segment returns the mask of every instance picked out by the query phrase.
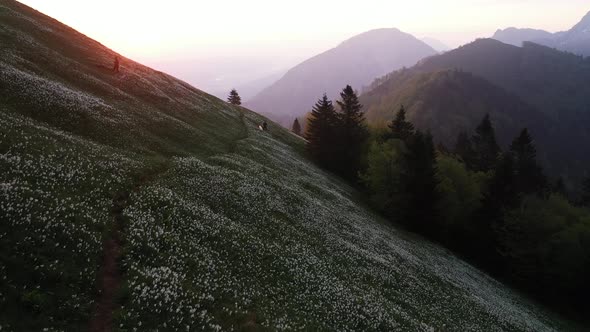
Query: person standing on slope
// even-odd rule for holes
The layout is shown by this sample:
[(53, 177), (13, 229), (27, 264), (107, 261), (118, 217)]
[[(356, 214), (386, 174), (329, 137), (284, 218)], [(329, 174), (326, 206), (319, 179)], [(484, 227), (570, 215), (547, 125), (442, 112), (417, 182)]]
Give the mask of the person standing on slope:
[(113, 71), (117, 73), (119, 73), (119, 69), (120, 65), (119, 57), (117, 56), (115, 56)]

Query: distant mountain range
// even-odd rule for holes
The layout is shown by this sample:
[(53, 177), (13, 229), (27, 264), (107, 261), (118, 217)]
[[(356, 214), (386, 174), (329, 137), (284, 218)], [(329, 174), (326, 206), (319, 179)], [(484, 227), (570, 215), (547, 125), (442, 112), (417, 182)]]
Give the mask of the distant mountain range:
[(377, 29), (358, 35), (325, 52), (307, 60), (288, 71), (280, 80), (270, 86), (246, 103), (246, 106), (260, 113), (267, 114), (277, 120), (288, 118), (303, 114), (311, 109), (315, 102), (326, 92), (330, 98), (337, 98), (340, 90), (348, 84), (359, 91), (365, 86), (371, 83), (375, 78), (405, 66), (411, 66), (421, 59), (438, 53), (434, 49), (411, 35), (396, 29)]
[[(278, 70), (278, 71), (250, 81), (233, 86), (232, 88), (234, 88), (238, 91), (242, 101), (246, 101), (252, 98), (269, 86), (281, 78), (285, 74), (286, 70)], [(223, 100), (227, 99), (229, 93), (229, 89), (219, 89), (212, 91), (207, 91), (217, 97)]]
[(437, 39), (428, 37), (423, 37), (425, 38), (421, 38), (422, 41), (433, 48), (434, 49), (439, 52), (445, 52), (451, 49), (448, 45), (445, 44), (441, 41)]
[(526, 29), (510, 28), (503, 30), (498, 30), (492, 38), (510, 44), (517, 46), (521, 46), (523, 42), (530, 41), (550, 47), (580, 55), (590, 56), (590, 12), (583, 17), (581, 21), (568, 31), (562, 32), (552, 33), (542, 30)]
[(527, 41), (531, 41), (549, 39), (553, 37), (553, 34), (547, 31), (543, 30), (523, 28), (523, 29), (512, 27), (504, 29), (505, 30), (500, 29), (496, 31), (492, 38), (507, 44), (510, 44), (516, 46), (522, 46), (523, 42)]
[(525, 43), (523, 48), (508, 45), (492, 39), (482, 39), (441, 55), (427, 58), (411, 69), (397, 71), (376, 80), (361, 98), (367, 112), (367, 118), (374, 124), (382, 124), (391, 120), (402, 103), (407, 107), (410, 119), (420, 128), (432, 130), (437, 140), (452, 146), (457, 133), (462, 130), (472, 131), (485, 113), (490, 113), (497, 127), (499, 140), (506, 146), (520, 127), (529, 127), (539, 144), (540, 156), (552, 174), (563, 174), (575, 177), (585, 173), (590, 157), (587, 153), (590, 149), (590, 59), (586, 59), (532, 43)]

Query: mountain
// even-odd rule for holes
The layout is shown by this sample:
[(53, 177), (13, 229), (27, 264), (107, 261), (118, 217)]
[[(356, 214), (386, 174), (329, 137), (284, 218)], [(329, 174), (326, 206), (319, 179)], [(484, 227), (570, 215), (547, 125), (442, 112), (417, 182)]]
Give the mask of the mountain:
[(535, 41), (543, 44), (552, 47), (579, 55), (590, 56), (590, 12), (584, 16), (582, 20), (571, 29), (569, 31), (555, 34), (552, 38), (536, 40)]
[(549, 32), (543, 30), (531, 29), (520, 29), (511, 27), (504, 30), (500, 29), (496, 31), (492, 38), (507, 44), (510, 44), (516, 46), (522, 46), (523, 42), (543, 39), (547, 39), (552, 38), (553, 34)]
[(496, 125), (500, 142), (506, 147), (519, 132), (524, 121), (532, 125), (532, 134), (546, 134), (550, 123), (548, 117), (544, 116), (517, 97), (483, 79), (468, 72), (451, 69), (428, 72), (424, 72), (414, 69), (405, 69), (391, 74), (388, 80), (362, 96), (361, 101), (366, 107), (366, 114), (368, 121), (381, 127), (387, 125), (402, 104), (406, 108), (409, 119), (420, 128), (429, 129), (436, 138), (447, 146), (452, 147), (460, 131), (471, 132), (475, 124), (479, 123), (485, 114), (490, 114)]
[(443, 69), (456, 68), (473, 73), (515, 94), (528, 103), (547, 114), (557, 118), (561, 116), (576, 115), (583, 116), (588, 115), (585, 108), (590, 101), (590, 60), (582, 58), (532, 43), (525, 43), (522, 48), (508, 45), (492, 39), (481, 39), (441, 55), (426, 59), (415, 67), (422, 71), (431, 71)]
[(256, 128), (265, 118), (244, 108), (232, 106), (183, 82), (121, 56), (119, 74), (111, 70), (115, 52), (52, 19), (12, 0), (0, 0), (0, 257), (0, 325), (3, 331), (68, 331), (323, 330), (480, 330), (537, 331), (574, 330), (578, 327), (554, 315), (432, 243), (394, 227), (357, 202), (358, 192), (310, 163), (302, 153), (304, 141), (270, 121), (267, 133)]
[(553, 34), (542, 30), (509, 28), (505, 30), (498, 30), (492, 38), (496, 39), (503, 42), (517, 46), (521, 46), (524, 41), (530, 41), (547, 46), (578, 55), (590, 56), (590, 12), (583, 17), (581, 21), (568, 31), (562, 32), (558, 32)]
[(451, 49), (451, 48), (439, 40), (433, 38), (427, 37), (421, 38), (421, 42), (422, 41), (434, 49), (438, 52), (445, 52)]
[[(516, 126), (535, 126), (539, 123), (545, 123), (546, 129), (535, 132), (535, 138), (546, 146), (541, 148), (547, 152), (545, 164), (553, 174), (561, 174), (577, 177), (583, 175), (590, 163), (590, 158), (585, 151), (590, 151), (590, 113), (587, 107), (590, 103), (590, 60), (531, 43), (525, 43), (523, 47), (516, 47), (491, 39), (481, 39), (452, 51), (423, 60), (406, 73), (393, 73), (375, 81), (363, 101), (370, 120), (380, 122), (390, 120), (401, 102), (407, 103), (411, 100), (419, 100), (426, 104), (441, 103), (444, 96), (421, 89), (421, 85), (404, 86), (405, 82), (413, 82), (403, 75), (417, 76), (452, 69), (471, 73), (495, 85), (495, 89), (479, 84), (482, 90), (462, 95), (448, 87), (457, 83), (449, 80), (439, 81), (447, 85), (448, 97), (465, 99), (446, 106), (448, 132), (476, 127), (478, 120), (464, 121), (462, 113), (475, 112), (480, 116), (482, 103), (489, 109), (496, 109), (505, 101), (513, 107), (504, 107), (502, 118)], [(499, 100), (493, 101), (486, 95), (491, 88)], [(499, 131), (513, 132), (499, 122)], [(525, 118), (518, 112), (523, 109), (527, 109)], [(500, 138), (506, 143), (511, 136)], [(442, 136), (443, 141), (448, 142), (449, 137)], [(459, 84), (460, 89), (464, 89), (466, 84)], [(504, 94), (499, 94), (498, 89), (505, 90)], [(394, 97), (404, 92), (405, 96)], [(430, 126), (436, 123), (424, 122)]]
[(397, 29), (379, 29), (363, 33), (343, 42), (338, 46), (303, 62), (290, 70), (279, 80), (246, 103), (246, 106), (260, 113), (264, 113), (276, 118), (299, 116), (310, 110), (323, 93), (327, 93), (329, 97), (334, 99), (338, 97), (341, 90), (348, 84), (359, 90), (376, 78), (401, 67), (414, 65), (418, 60), (437, 53), (434, 49), (412, 36)]

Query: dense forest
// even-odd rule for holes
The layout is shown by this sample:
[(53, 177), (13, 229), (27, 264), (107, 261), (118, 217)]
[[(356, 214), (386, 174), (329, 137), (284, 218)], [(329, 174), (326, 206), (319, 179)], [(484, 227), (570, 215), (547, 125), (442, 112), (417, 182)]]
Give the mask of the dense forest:
[(586, 174), (590, 160), (590, 140), (587, 125), (590, 121), (588, 109), (590, 102), (590, 58), (585, 58), (527, 42), (520, 48), (489, 39), (481, 39), (474, 42), (437, 56), (426, 58), (412, 68), (395, 71), (375, 81), (360, 98), (365, 108), (367, 120), (372, 125), (386, 126), (402, 103), (406, 107), (408, 118), (421, 130), (431, 129), (435, 140), (452, 147), (457, 131), (471, 131), (486, 113), (490, 113), (497, 130), (497, 139), (502, 148), (506, 149), (525, 123), (536, 142), (539, 161), (550, 176), (563, 176), (567, 187), (574, 189)]
[(569, 314), (581, 314), (590, 308), (587, 301), (590, 293), (590, 178), (580, 183), (575, 193), (567, 192), (562, 179), (547, 176), (537, 157), (535, 140), (527, 128), (521, 128), (505, 150), (497, 140), (493, 118), (487, 113), (472, 132), (460, 131), (450, 148), (435, 141), (430, 131), (420, 131), (407, 119), (406, 109), (402, 106), (387, 127), (367, 127), (361, 104), (351, 87), (347, 85), (335, 107), (325, 94), (315, 105), (306, 125), (307, 151), (317, 163), (363, 189), (368, 202), (390, 220), (442, 244), (498, 278), (526, 292), (549, 305)]

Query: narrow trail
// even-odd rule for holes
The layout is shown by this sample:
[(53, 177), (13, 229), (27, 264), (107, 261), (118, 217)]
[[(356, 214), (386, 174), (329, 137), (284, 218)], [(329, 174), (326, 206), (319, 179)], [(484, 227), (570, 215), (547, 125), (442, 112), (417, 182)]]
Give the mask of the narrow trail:
[(229, 147), (229, 153), (233, 153), (237, 151), (238, 143), (243, 140), (247, 139), (249, 136), (247, 125), (245, 118), (244, 111), (240, 110), (239, 111), (240, 120), (242, 124), (241, 132), (239, 136), (233, 141), (231, 143)]
[(135, 192), (139, 191), (141, 187), (155, 180), (159, 175), (163, 173), (169, 168), (169, 164), (163, 164), (143, 174), (138, 178), (130, 191), (121, 191), (114, 196), (111, 209), (112, 222), (110, 230), (104, 241), (103, 250), (103, 260), (99, 269), (97, 282), (97, 286), (99, 290), (99, 296), (91, 316), (89, 327), (89, 332), (107, 332), (113, 330), (113, 312), (117, 309), (118, 305), (116, 298), (122, 284), (123, 278), (119, 265), (122, 257), (126, 219), (123, 213), (126, 207), (131, 204), (131, 192)]
[[(141, 187), (153, 181), (170, 167), (169, 162), (165, 162), (141, 175), (129, 191), (121, 191), (114, 196), (111, 209), (112, 223), (109, 231), (104, 241), (103, 250), (103, 260), (99, 269), (97, 283), (99, 291), (98, 299), (91, 315), (89, 327), (89, 332), (108, 332), (113, 331), (113, 312), (118, 309), (117, 296), (123, 281), (123, 276), (119, 266), (122, 256), (126, 223), (126, 219), (123, 213), (126, 207), (131, 204), (131, 193), (139, 191)], [(249, 137), (247, 125), (243, 112), (240, 112), (240, 119), (242, 123), (241, 134), (229, 145), (229, 152), (233, 153), (237, 150), (238, 142)]]

